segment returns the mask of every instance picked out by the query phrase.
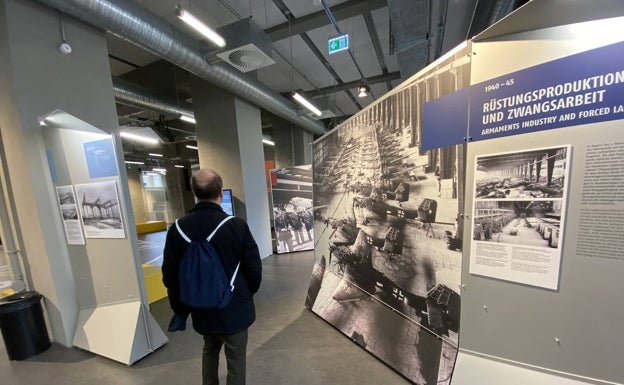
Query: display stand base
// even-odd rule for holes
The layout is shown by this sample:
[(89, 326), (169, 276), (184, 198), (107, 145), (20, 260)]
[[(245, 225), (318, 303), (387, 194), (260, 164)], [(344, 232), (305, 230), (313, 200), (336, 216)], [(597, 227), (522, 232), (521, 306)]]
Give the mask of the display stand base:
[(542, 368), (530, 366), (514, 362), (476, 354), (460, 349), (457, 359), (452, 379), (452, 385), (495, 384), (518, 385), (587, 385), (599, 383), (607, 384), (607, 382), (601, 382), (597, 380), (590, 382), (585, 382), (583, 378), (569, 374), (550, 371)]
[(169, 341), (166, 336), (147, 309), (140, 301), (128, 302), (101, 306), (91, 309), (82, 309), (79, 314), (77, 327), (74, 337), (73, 344), (77, 347), (125, 364), (130, 365), (149, 354)]

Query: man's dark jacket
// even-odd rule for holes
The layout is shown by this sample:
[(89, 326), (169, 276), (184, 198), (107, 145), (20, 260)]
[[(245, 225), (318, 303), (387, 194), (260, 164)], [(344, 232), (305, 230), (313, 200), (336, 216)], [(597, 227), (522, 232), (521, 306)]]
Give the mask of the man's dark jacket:
[[(249, 327), (255, 320), (255, 309), (252, 295), (258, 291), (261, 281), (262, 266), (257, 245), (244, 219), (236, 217), (226, 222), (214, 235), (211, 242), (221, 259), (227, 276), (231, 278), (238, 262), (242, 262), (234, 283), (235, 287), (232, 300), (225, 308), (217, 310), (205, 310), (188, 308), (179, 300), (179, 264), (189, 243), (184, 240), (177, 230), (175, 224), (169, 227), (163, 254), (163, 283), (167, 288), (172, 309), (177, 313), (184, 313), (191, 311), (194, 330), (201, 334), (227, 335), (237, 333)], [(187, 215), (179, 219), (179, 226), (191, 240), (205, 239), (227, 215), (218, 204), (210, 202), (199, 202)]]

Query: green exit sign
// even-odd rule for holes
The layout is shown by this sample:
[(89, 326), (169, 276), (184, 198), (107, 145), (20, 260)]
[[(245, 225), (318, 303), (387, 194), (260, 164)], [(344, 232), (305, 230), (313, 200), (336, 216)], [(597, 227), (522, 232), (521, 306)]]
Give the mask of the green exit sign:
[(349, 39), (348, 34), (344, 34), (346, 35), (339, 36), (328, 40), (328, 48), (329, 54), (332, 54), (340, 51), (347, 50), (349, 47)]

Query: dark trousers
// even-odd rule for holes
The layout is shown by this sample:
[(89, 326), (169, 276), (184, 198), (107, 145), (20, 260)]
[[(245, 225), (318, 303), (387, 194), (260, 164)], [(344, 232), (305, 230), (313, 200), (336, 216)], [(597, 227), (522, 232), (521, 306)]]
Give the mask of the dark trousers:
[(227, 385), (245, 385), (246, 381), (246, 351), (248, 336), (247, 328), (243, 331), (232, 335), (204, 335), (204, 344), (202, 360), (202, 385), (219, 385), (218, 377), (219, 355), (222, 346), (225, 345), (225, 353), (227, 364)]

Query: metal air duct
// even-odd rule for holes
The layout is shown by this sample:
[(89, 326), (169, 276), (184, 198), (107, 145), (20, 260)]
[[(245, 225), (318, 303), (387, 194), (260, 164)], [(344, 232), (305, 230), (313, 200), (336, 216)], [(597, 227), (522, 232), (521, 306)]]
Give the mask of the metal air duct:
[(140, 87), (119, 78), (113, 78), (113, 86), (115, 94), (115, 99), (117, 103), (148, 110), (164, 115), (169, 115), (178, 116), (183, 114), (189, 116), (195, 116), (191, 105), (183, 101), (183, 105), (179, 106), (173, 102), (167, 101), (160, 97), (152, 94)]
[(182, 32), (136, 3), (125, 0), (37, 0), (42, 3), (55, 8), (78, 19), (109, 32), (155, 54), (168, 61), (256, 105), (265, 109), (302, 128), (315, 134), (323, 134), (325, 130), (323, 124), (306, 116), (300, 116), (294, 104), (266, 86), (245, 76), (228, 66), (221, 63), (214, 65), (207, 64), (203, 54), (208, 50), (196, 40)]

